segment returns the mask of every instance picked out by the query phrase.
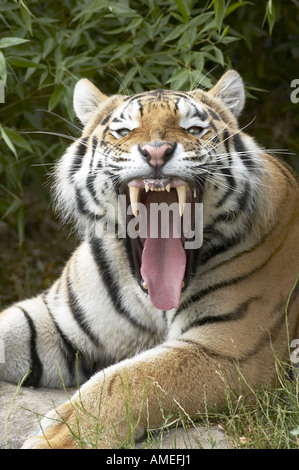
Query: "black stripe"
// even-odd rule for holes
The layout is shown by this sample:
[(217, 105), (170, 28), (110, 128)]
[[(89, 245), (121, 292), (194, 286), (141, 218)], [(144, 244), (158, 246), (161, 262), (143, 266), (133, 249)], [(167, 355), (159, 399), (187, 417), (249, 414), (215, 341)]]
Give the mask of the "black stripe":
[[(251, 194), (250, 188), (251, 189), (249, 181), (245, 181), (244, 187), (242, 193), (237, 197), (238, 209), (240, 211), (244, 211), (248, 209), (249, 209), (249, 205), (253, 206), (254, 200), (253, 196), (252, 198), (251, 196), (250, 198)], [(250, 216), (250, 214), (248, 211), (248, 216)]]
[[(102, 368), (106, 367), (108, 361), (105, 357), (105, 363), (101, 364), (100, 362), (92, 363), (89, 358), (84, 355), (85, 354), (71, 342), (60, 328), (54, 318), (49, 306), (46, 301), (44, 293), (43, 299), (50, 315), (59, 335), (61, 336), (62, 342), (62, 351), (65, 357), (66, 362), (69, 373), (71, 378), (74, 378), (77, 371), (76, 362), (78, 363), (79, 377), (78, 378), (82, 386), (83, 381), (87, 380), (93, 374)], [(83, 376), (79, 373), (82, 372)]]
[(183, 334), (192, 328), (197, 327), (203, 326), (209, 324), (221, 322), (225, 322), (230, 321), (239, 320), (245, 316), (248, 310), (249, 305), (253, 302), (261, 298), (256, 296), (248, 299), (242, 303), (232, 312), (227, 313), (215, 316), (206, 316), (197, 319), (192, 322), (182, 330), (181, 334)]
[[(229, 196), (230, 196), (236, 187), (236, 182), (231, 170), (228, 165), (226, 168), (223, 168), (223, 161), (217, 159), (216, 164), (221, 167), (220, 170), (225, 177), (229, 186), (229, 188), (225, 193), (221, 199), (217, 204), (216, 207), (221, 207)], [(230, 165), (231, 163), (231, 158), (229, 146), (229, 140), (230, 136), (227, 130), (226, 129), (223, 133), (223, 140), (225, 147), (227, 155), (228, 164)]]
[[(266, 233), (258, 242), (250, 248), (235, 255), (230, 258), (215, 265), (210, 268), (203, 273), (205, 274), (227, 264), (236, 260), (237, 259), (254, 251), (264, 244), (272, 234), (279, 225), (280, 227), (280, 222), (276, 222), (272, 227), (270, 231), (271, 232)], [(243, 238), (244, 237), (248, 234), (243, 234)]]
[(93, 161), (96, 149), (97, 149), (98, 141), (97, 137), (93, 136), (92, 141), (92, 155), (90, 163), (90, 168), (92, 168)]
[(234, 134), (233, 138), (235, 149), (238, 153), (238, 155), (241, 159), (244, 164), (248, 169), (248, 170), (252, 171), (257, 169), (257, 167), (255, 163), (252, 158), (251, 158), (247, 152), (247, 150), (239, 134)]
[(18, 307), (23, 313), (28, 323), (30, 331), (30, 374), (26, 378), (23, 383), (24, 386), (31, 386), (38, 387), (40, 382), (41, 377), (43, 372), (43, 366), (36, 349), (36, 337), (37, 339), (36, 329), (33, 320), (25, 309), (19, 306)]
[(231, 210), (230, 211), (224, 212), (216, 216), (213, 220), (214, 223), (222, 222), (229, 223), (233, 222), (239, 215), (241, 213)]
[(111, 113), (108, 113), (105, 117), (100, 124), (100, 125), (104, 125), (107, 124), (107, 123), (109, 120), (111, 116)]
[(172, 321), (186, 308), (190, 306), (191, 303), (194, 303), (200, 300), (206, 296), (218, 290), (238, 283), (248, 278), (257, 272), (269, 263), (270, 261), (281, 248), (288, 234), (287, 230), (283, 239), (280, 243), (276, 248), (264, 262), (250, 271), (246, 272), (241, 275), (213, 285), (201, 290), (196, 294), (192, 296), (181, 305), (173, 317)]
[(75, 173), (80, 170), (81, 167), (83, 163), (83, 158), (86, 153), (88, 149), (87, 143), (89, 137), (84, 137), (86, 138), (82, 138), (77, 147), (74, 157), (73, 162), (70, 169), (70, 178), (72, 179)]
[(207, 120), (208, 116), (207, 112), (203, 110), (201, 112), (192, 102), (191, 105), (194, 109), (194, 112), (192, 114), (191, 119), (195, 117), (198, 117), (200, 120), (205, 121)]
[(220, 119), (216, 112), (214, 111), (209, 107), (208, 106), (208, 110), (214, 120), (219, 121)]
[(146, 326), (140, 323), (135, 319), (131, 315), (121, 304), (119, 297), (119, 293), (121, 292), (121, 286), (117, 282), (112, 273), (110, 267), (111, 265), (106, 258), (106, 254), (102, 244), (101, 240), (97, 238), (92, 238), (89, 243), (94, 260), (98, 268), (99, 273), (104, 282), (106, 288), (110, 296), (111, 301), (113, 305), (117, 312), (125, 317), (133, 326), (138, 328), (144, 331), (152, 331)]
[(85, 312), (81, 306), (71, 285), (71, 282), (69, 278), (69, 272), (67, 275), (67, 284), (68, 300), (68, 304), (74, 319), (78, 325), (88, 337), (91, 341), (97, 348), (101, 346), (97, 337), (90, 331), (90, 327), (87, 320)]
[[(265, 346), (270, 345), (270, 340), (272, 344), (273, 344), (279, 333), (281, 329), (281, 325), (285, 323), (285, 317), (284, 312), (275, 322), (273, 326), (265, 331), (261, 330), (261, 334), (256, 344), (242, 356), (238, 358), (237, 354), (233, 355), (223, 354), (217, 352), (204, 346), (198, 342), (190, 339), (178, 338), (178, 342), (179, 341), (189, 344), (195, 347), (199, 353), (202, 353), (215, 358), (221, 358), (226, 361), (236, 362), (240, 365), (251, 359), (252, 357), (257, 355)], [(277, 305), (272, 313), (272, 317), (274, 312), (274, 311), (281, 310), (283, 306), (284, 301), (281, 301), (278, 306)]]
[(201, 266), (205, 263), (209, 261), (214, 257), (234, 247), (242, 241), (243, 241), (246, 235), (242, 232), (243, 233), (238, 233), (233, 236), (230, 239), (222, 237), (221, 243), (217, 245), (211, 247), (207, 250), (202, 250), (199, 254), (199, 265)]
[(92, 221), (96, 221), (100, 220), (104, 216), (104, 212), (102, 215), (96, 214), (92, 212), (85, 207), (85, 204), (84, 199), (79, 188), (75, 188), (75, 192), (77, 207), (79, 213), (84, 215)]
[(177, 341), (188, 344), (196, 348), (197, 352), (197, 354), (200, 353), (204, 355), (206, 355), (213, 358), (220, 358), (225, 360), (226, 361), (231, 361), (235, 362), (236, 360), (236, 356), (232, 356), (218, 353), (215, 351), (207, 347), (196, 341), (185, 338), (178, 338)]
[(67, 337), (58, 325), (54, 318), (50, 308), (49, 307), (48, 303), (45, 297), (46, 293), (43, 296), (43, 300), (50, 316), (62, 340), (62, 351), (65, 357), (66, 362), (70, 375), (73, 376), (75, 371), (75, 365), (77, 349), (73, 344)]

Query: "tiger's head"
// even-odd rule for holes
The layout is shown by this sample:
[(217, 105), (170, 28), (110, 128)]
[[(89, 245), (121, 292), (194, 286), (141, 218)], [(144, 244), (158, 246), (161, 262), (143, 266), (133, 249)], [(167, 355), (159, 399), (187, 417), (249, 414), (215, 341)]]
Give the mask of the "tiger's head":
[[(196, 269), (198, 259), (205, 260), (228, 244), (238, 240), (244, 236), (256, 201), (257, 182), (262, 164), (258, 155), (260, 151), (252, 139), (239, 130), (237, 119), (243, 108), (245, 100), (244, 85), (237, 71), (228, 71), (210, 91), (206, 92), (198, 89), (188, 92), (172, 91), (159, 89), (130, 96), (115, 95), (110, 97), (103, 94), (87, 79), (79, 80), (74, 91), (74, 108), (77, 116), (84, 126), (82, 137), (71, 146), (58, 164), (56, 192), (58, 204), (66, 215), (75, 218), (79, 227), (89, 234), (105, 220), (111, 216), (111, 207), (115, 209), (114, 216), (120, 212), (119, 197), (123, 196), (127, 210), (125, 224), (145, 222), (146, 230), (127, 240), (127, 250), (130, 262), (134, 267), (137, 281), (141, 289), (149, 294), (152, 304), (159, 309), (168, 310), (179, 305), (182, 290), (186, 289)], [(161, 235), (161, 225), (166, 216), (158, 218), (155, 236), (151, 232), (150, 206), (162, 204), (173, 208), (168, 214), (169, 229), (167, 237)], [(203, 203), (203, 246), (187, 249), (185, 245), (188, 230), (196, 238), (200, 226), (195, 223), (199, 213), (195, 209), (199, 203)], [(189, 227), (183, 226), (182, 217), (187, 206), (189, 210)], [(141, 212), (141, 206), (147, 210)]]

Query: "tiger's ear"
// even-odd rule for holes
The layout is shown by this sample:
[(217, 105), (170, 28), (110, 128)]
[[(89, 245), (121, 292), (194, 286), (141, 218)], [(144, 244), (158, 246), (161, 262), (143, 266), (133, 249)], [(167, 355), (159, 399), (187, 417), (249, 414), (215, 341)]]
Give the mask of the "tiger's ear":
[(74, 89), (73, 104), (76, 115), (84, 126), (86, 124), (94, 113), (99, 107), (100, 104), (108, 98), (107, 96), (100, 92), (96, 86), (87, 79), (85, 78), (78, 81)]
[(230, 70), (224, 74), (212, 89), (208, 92), (220, 100), (226, 106), (230, 109), (234, 116), (238, 117), (241, 113), (243, 109), (245, 102), (245, 91), (243, 81), (239, 73), (233, 70)]

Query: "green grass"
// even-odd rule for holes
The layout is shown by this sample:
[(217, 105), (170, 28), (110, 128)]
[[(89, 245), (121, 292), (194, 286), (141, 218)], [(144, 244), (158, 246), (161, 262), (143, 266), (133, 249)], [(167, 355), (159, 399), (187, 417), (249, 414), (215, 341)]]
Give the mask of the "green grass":
[(237, 448), (270, 449), (287, 449), (298, 448), (299, 444), (299, 417), (298, 376), (292, 380), (289, 376), (289, 371), (281, 362), (277, 364), (277, 376), (279, 384), (277, 387), (259, 387), (253, 391), (253, 400), (250, 404), (246, 401), (246, 397), (241, 396), (236, 400), (232, 400), (228, 398), (226, 412), (221, 414), (208, 416), (210, 421), (217, 420), (233, 441), (233, 445)]

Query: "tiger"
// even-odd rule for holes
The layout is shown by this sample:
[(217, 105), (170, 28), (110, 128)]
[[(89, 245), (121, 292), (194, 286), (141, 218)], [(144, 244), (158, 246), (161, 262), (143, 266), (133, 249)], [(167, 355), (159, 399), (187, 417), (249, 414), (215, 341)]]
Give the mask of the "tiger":
[[(136, 441), (144, 436), (148, 428), (161, 425), (165, 411), (175, 414), (183, 410), (189, 416), (200, 416), (208, 409), (221, 409), (225, 406), (228, 390), (237, 397), (260, 385), (276, 384), (275, 362), (277, 357), (288, 360), (290, 342), (299, 337), (298, 288), (296, 281), (298, 269), (298, 184), (293, 171), (274, 154), (258, 145), (237, 123), (245, 104), (245, 85), (238, 71), (228, 70), (209, 91), (198, 88), (188, 91), (158, 89), (130, 95), (104, 95), (89, 79), (81, 78), (75, 86), (73, 97), (74, 111), (83, 128), (82, 133), (68, 148), (56, 165), (53, 188), (54, 203), (64, 222), (72, 222), (80, 237), (80, 242), (55, 282), (36, 297), (14, 303), (0, 314), (0, 338), (5, 347), (5, 362), (0, 365), (0, 380), (16, 383), (23, 378), (23, 386), (55, 388), (80, 385), (74, 395), (43, 418), (38, 429), (23, 443), (23, 448), (121, 448), (129, 435)], [(161, 207), (156, 216), (151, 217), (151, 207)], [(162, 236), (163, 225), (168, 225), (168, 234)], [(125, 418), (129, 407), (131, 420)]]

